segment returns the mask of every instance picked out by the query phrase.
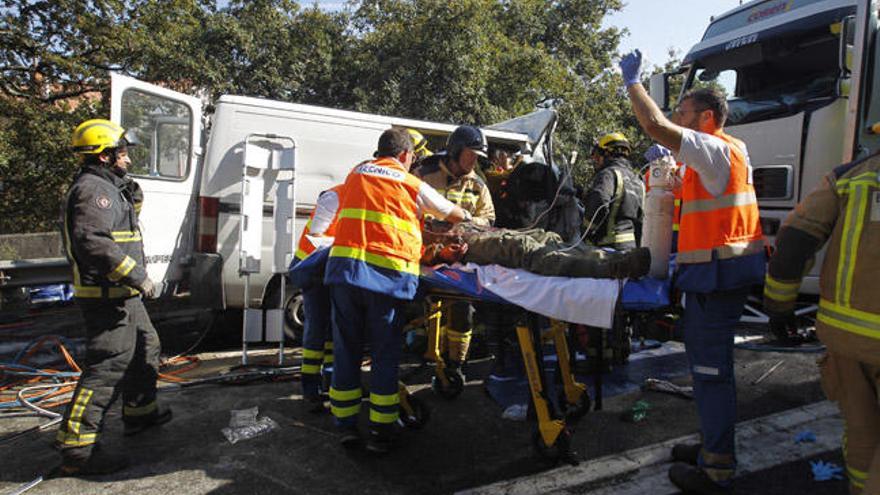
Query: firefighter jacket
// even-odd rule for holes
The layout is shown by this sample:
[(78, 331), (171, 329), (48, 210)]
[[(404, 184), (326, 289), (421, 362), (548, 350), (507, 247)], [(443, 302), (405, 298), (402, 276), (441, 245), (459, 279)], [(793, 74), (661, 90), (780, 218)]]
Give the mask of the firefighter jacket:
[(116, 175), (111, 169), (95, 165), (87, 165), (82, 168), (68, 191), (63, 209), (62, 229), (68, 258), (73, 269), (74, 296), (78, 298), (123, 298), (135, 296), (147, 276), (141, 233), (138, 227), (138, 215), (136, 208), (142, 204), (143, 195), (137, 183), (129, 178)]
[(770, 313), (783, 314), (793, 311), (801, 280), (811, 264), (815, 253), (827, 243), (827, 248), (820, 274), (820, 297), (816, 331), (829, 350), (856, 357), (865, 362), (880, 363), (880, 302), (877, 294), (880, 289), (880, 162), (880, 155), (873, 156), (837, 168), (823, 180), (819, 187), (803, 200), (787, 218), (776, 240), (776, 251), (771, 260), (765, 282), (765, 307)]
[(636, 247), (641, 235), (645, 189), (643, 182), (633, 169), (629, 161), (623, 158), (616, 157), (607, 159), (605, 166), (596, 172), (584, 197), (585, 214), (584, 221), (590, 229), (588, 236), (593, 245), (603, 247), (612, 247), (616, 249), (630, 249)]
[(727, 186), (723, 193), (716, 197), (709, 193), (702, 184), (699, 176), (692, 167), (687, 167), (682, 184), (682, 200), (677, 262), (681, 264), (704, 263), (717, 259), (721, 260), (741, 257), (763, 252), (765, 244), (760, 224), (756, 194), (751, 179), (745, 146), (738, 140), (718, 130), (714, 135), (729, 145), (730, 160), (730, 175)]
[(493, 224), (496, 218), (495, 209), (489, 189), (485, 181), (473, 171), (460, 177), (455, 177), (446, 166), (443, 155), (438, 154), (423, 160), (420, 165), (413, 173), (453, 203), (470, 213), (473, 218), (472, 222), (478, 225), (488, 226)]

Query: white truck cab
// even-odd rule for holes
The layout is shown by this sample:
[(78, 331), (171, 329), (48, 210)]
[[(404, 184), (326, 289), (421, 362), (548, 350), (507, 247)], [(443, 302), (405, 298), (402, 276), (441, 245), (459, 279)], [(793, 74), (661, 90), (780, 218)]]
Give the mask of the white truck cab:
[[(295, 218), (292, 233), (282, 242), (296, 242), (320, 192), (343, 181), (352, 167), (373, 155), (380, 133), (392, 127), (417, 129), (429, 139), (430, 149), (439, 150), (456, 125), (384, 116), (226, 94), (213, 103), (213, 115), (203, 118), (203, 100), (113, 73), (111, 96), (111, 119), (134, 132), (144, 146), (132, 149), (132, 174), (144, 190), (145, 200), (140, 215), (149, 275), (155, 282), (164, 282), (166, 293), (190, 292), (193, 304), (220, 309), (244, 307), (244, 279), (240, 273), (242, 179), (246, 144), (260, 140), (267, 149), (281, 149), (282, 141), (296, 143), (290, 151), (279, 154), (291, 162)], [(554, 111), (545, 109), (521, 118), (483, 129), (490, 145), (517, 150), (536, 161), (550, 163), (552, 131), (556, 121)], [(289, 172), (272, 168), (264, 172), (263, 195), (262, 263), (258, 272), (251, 274), (248, 307), (277, 306), (281, 301), (271, 301), (282, 280), (264, 260), (271, 259), (277, 236), (272, 213), (280, 177)], [(295, 296), (283, 302), (287, 307), (295, 300)]]
[[(880, 81), (880, 73), (876, 70), (878, 51), (876, 2), (868, 0), (755, 0), (713, 18), (700, 41), (685, 55), (678, 73), (686, 75), (682, 93), (701, 86), (720, 87), (728, 96), (729, 116), (724, 130), (746, 142), (749, 151), (764, 233), (772, 240), (787, 215), (834, 167), (877, 150), (880, 142), (867, 123), (877, 121), (880, 110), (873, 90)], [(652, 76), (650, 91), (652, 98), (666, 111), (671, 107), (667, 93), (669, 73)], [(800, 289), (806, 294), (818, 294), (818, 271), (821, 263), (817, 262)]]

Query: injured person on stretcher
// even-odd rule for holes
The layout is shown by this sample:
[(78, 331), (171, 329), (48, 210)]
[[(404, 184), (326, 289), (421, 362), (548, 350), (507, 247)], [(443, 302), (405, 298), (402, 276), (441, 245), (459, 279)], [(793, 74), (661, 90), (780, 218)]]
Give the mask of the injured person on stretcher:
[(467, 222), (452, 226), (443, 222), (431, 222), (425, 224), (423, 235), (424, 252), (420, 263), (427, 265), (460, 262), (484, 265), (495, 264), (510, 268), (520, 268), (539, 275), (552, 276), (625, 279), (642, 277), (648, 273), (650, 266), (650, 251), (646, 248), (638, 248), (625, 252), (610, 251), (581, 242), (575, 246), (567, 245), (558, 234), (537, 228), (519, 230), (480, 226)]

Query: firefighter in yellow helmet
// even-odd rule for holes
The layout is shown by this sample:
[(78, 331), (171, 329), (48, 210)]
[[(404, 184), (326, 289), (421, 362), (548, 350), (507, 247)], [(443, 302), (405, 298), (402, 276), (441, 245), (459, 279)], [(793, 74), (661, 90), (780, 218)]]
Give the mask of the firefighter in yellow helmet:
[(139, 187), (126, 173), (131, 163), (127, 148), (138, 144), (119, 124), (103, 119), (93, 119), (84, 122), (75, 129), (72, 139), (72, 150), (82, 156), (82, 166), (67, 194), (62, 213), (63, 234), (67, 255), (73, 271), (74, 296), (84, 316), (87, 350), (82, 374), (56, 436), (56, 445), (62, 452), (61, 475), (107, 474), (125, 468), (128, 462), (121, 454), (104, 451), (98, 442), (106, 412), (122, 393), (124, 434), (131, 435), (171, 420), (171, 410), (158, 405), (156, 395), (160, 348), (159, 338), (141, 299), (154, 296), (158, 291), (147, 275), (141, 233), (138, 227), (138, 212), (143, 196)]
[(422, 133), (414, 129), (407, 129), (407, 130), (413, 142), (414, 150), (413, 150), (416, 156), (416, 162), (424, 158), (432, 156), (433, 154), (428, 147), (428, 141)]
[(628, 158), (631, 148), (629, 140), (621, 132), (613, 132), (601, 136), (594, 145), (591, 154), (595, 164), (596, 171), (583, 198), (585, 209), (585, 224), (589, 230), (588, 237), (593, 244), (600, 247), (609, 247), (619, 250), (627, 250), (637, 247), (640, 238), (643, 215), (643, 205), (645, 190), (643, 181), (637, 174)]

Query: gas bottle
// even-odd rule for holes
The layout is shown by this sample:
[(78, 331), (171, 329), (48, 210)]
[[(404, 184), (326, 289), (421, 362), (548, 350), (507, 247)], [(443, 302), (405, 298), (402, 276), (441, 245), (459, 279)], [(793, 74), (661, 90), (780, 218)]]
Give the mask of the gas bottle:
[(674, 184), (674, 177), (676, 166), (674, 159), (670, 156), (664, 156), (650, 163), (648, 182), (650, 188), (646, 195), (645, 200), (642, 240), (642, 247), (647, 247), (651, 254), (651, 264), (649, 275), (654, 278), (665, 279), (668, 275), (668, 265), (672, 244), (674, 205), (674, 195), (672, 191)]

